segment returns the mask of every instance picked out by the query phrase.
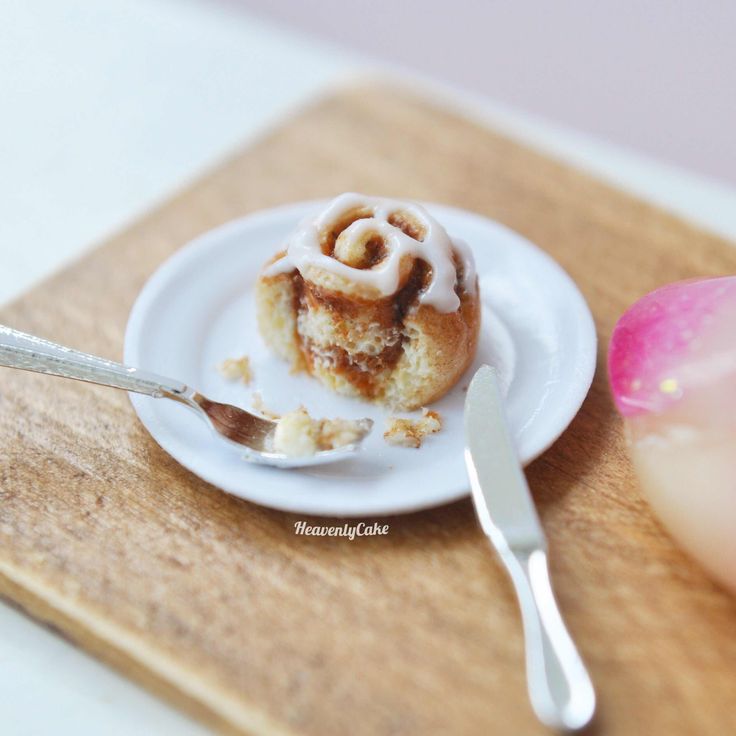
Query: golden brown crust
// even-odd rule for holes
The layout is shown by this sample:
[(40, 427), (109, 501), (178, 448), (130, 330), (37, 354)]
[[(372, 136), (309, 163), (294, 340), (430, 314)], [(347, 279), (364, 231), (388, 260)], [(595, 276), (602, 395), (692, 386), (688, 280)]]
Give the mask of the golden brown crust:
[(438, 312), (432, 307), (420, 306), (411, 320), (419, 331), (427, 353), (432, 364), (432, 370), (435, 375), (431, 392), (428, 388), (422, 397), (415, 397), (410, 408), (414, 408), (434, 402), (446, 393), (457, 381), (469, 366), (475, 356), (480, 328), (480, 302), (477, 295), (461, 294), (461, 306), (457, 312), (447, 314)]

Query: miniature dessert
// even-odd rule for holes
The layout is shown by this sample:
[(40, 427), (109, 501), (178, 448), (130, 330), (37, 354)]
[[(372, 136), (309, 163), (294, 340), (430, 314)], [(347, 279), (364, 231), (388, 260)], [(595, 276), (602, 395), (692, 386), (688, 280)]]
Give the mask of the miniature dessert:
[(343, 193), (322, 212), (302, 222), (282, 250), (264, 268), (256, 288), (260, 333), (274, 352), (291, 363), (294, 370), (306, 370), (330, 388), (342, 394), (360, 397), (407, 411), (437, 400), (454, 385), (474, 357), (480, 324), (480, 303), (472, 254), (463, 242), (451, 239), (441, 225), (420, 206), (400, 201)]
[(370, 429), (373, 423), (369, 420), (323, 419), (316, 420), (312, 418), (303, 407), (283, 415), (278, 421), (274, 435), (273, 450), (294, 457), (304, 457), (312, 455), (319, 451), (328, 450), (354, 443), (361, 439)]
[(419, 448), (425, 436), (439, 432), (442, 426), (441, 417), (437, 412), (424, 409), (422, 417), (418, 420), (391, 417), (387, 423), (387, 429), (384, 433), (384, 438), (387, 443), (393, 445), (414, 448)]
[(220, 364), (219, 369), (222, 376), (227, 379), (232, 381), (239, 380), (248, 385), (252, 380), (253, 376), (250, 364), (250, 360), (246, 355), (239, 358), (227, 358)]
[(736, 592), (736, 276), (675, 283), (650, 293), (633, 305), (616, 324), (609, 350), (609, 375), (615, 401), (625, 421), (635, 468), (651, 504), (679, 542), (719, 580)]

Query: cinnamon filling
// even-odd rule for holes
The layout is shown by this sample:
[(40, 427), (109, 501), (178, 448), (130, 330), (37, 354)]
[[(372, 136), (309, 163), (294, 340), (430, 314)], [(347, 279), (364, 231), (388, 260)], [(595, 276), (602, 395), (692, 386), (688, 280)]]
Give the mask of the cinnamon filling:
[(414, 263), (408, 279), (405, 285), (393, 296), (394, 304), (394, 323), (398, 325), (402, 325), (405, 317), (411, 307), (417, 304), (420, 293), (428, 286), (431, 279), (431, 269), (428, 263), (417, 259)]
[[(370, 311), (371, 319), (387, 332), (392, 329), (401, 333), (406, 315), (418, 302), (420, 294), (431, 281), (431, 267), (424, 261), (416, 259), (405, 285), (393, 296), (373, 301), (328, 290), (306, 282), (296, 268), (291, 274), (294, 311), (296, 315), (311, 308), (320, 307), (330, 312), (334, 322), (345, 336), (349, 332), (346, 322)], [(295, 325), (295, 338), (309, 372), (314, 372), (315, 364), (319, 361), (329, 360), (331, 371), (342, 376), (352, 384), (360, 394), (368, 398), (375, 398), (381, 389), (385, 372), (393, 369), (403, 353), (404, 336), (388, 345), (380, 353), (372, 354), (360, 352), (352, 353), (338, 345), (316, 345), (301, 335)]]
[(461, 258), (460, 259), (457, 253), (453, 252), (452, 257), (455, 268), (456, 276), (456, 280), (454, 289), (459, 298), (462, 298), (465, 292), (463, 285), (465, 281), (465, 268)]
[(382, 238), (377, 236), (368, 240), (365, 244), (365, 256), (356, 267), (362, 269), (369, 269), (382, 261), (386, 256), (386, 247)]
[(321, 249), (324, 254), (329, 256), (333, 256), (336, 242), (339, 235), (357, 220), (370, 218), (374, 215), (372, 209), (365, 207), (352, 210), (334, 224), (332, 228), (322, 234), (321, 241)]
[(334, 345), (327, 349), (322, 347), (313, 346), (309, 341), (304, 341), (303, 347), (310, 370), (318, 358), (322, 360), (328, 359), (332, 370), (337, 374), (344, 376), (363, 396), (373, 398), (379, 393), (381, 386), (381, 377), (384, 371), (393, 367), (400, 357), (403, 351), (402, 340), (383, 349), (381, 353), (374, 355), (363, 353), (350, 353), (342, 347)]
[(409, 237), (420, 242), (422, 242), (426, 236), (426, 228), (423, 224), (419, 222), (408, 213), (400, 210), (390, 214), (387, 220), (390, 224), (398, 228)]

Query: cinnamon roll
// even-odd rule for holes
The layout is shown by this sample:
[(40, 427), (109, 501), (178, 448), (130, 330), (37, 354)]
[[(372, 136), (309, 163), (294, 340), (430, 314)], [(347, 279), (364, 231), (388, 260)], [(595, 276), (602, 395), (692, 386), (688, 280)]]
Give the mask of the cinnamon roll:
[(360, 397), (407, 411), (431, 403), (447, 392), (470, 364), (476, 349), (480, 320), (480, 302), (472, 252), (461, 240), (451, 240), (443, 227), (420, 206), (409, 202), (343, 193), (320, 213), (303, 221), (291, 235), (284, 249), (265, 265), (256, 288), (259, 328), (268, 346), (297, 370), (305, 370), (340, 394)]

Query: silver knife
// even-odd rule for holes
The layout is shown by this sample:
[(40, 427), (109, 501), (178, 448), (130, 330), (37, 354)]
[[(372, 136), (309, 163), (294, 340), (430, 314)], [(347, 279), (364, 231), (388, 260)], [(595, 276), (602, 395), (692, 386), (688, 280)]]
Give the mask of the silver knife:
[(590, 677), (563, 622), (552, 591), (548, 568), (546, 540), (508, 429), (495, 369), (484, 364), (476, 373), (468, 389), (465, 405), (466, 462), (476, 511), (482, 528), (499, 555), (513, 582), (521, 609), (525, 641), (528, 691), (532, 706), (539, 720), (549, 727), (569, 731), (581, 729), (591, 721), (595, 710), (595, 694)]

